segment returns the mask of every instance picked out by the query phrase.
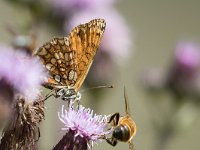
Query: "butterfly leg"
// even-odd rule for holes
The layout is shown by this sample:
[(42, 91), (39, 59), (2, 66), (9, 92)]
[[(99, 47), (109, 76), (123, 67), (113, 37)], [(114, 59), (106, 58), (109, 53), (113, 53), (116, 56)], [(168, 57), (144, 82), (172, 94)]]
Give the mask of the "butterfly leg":
[(54, 94), (47, 94), (45, 97), (44, 101), (45, 101), (51, 97), (53, 96), (54, 98), (58, 98), (58, 95)]
[(77, 92), (76, 98), (75, 102), (76, 100), (78, 107), (78, 111), (79, 109), (81, 98), (81, 93)]
[[(49, 92), (45, 97), (44, 101), (45, 101), (49, 98), (53, 96), (55, 98), (56, 98), (60, 97), (59, 93), (60, 95), (59, 90), (55, 89), (52, 89), (51, 92)], [(55, 94), (53, 93), (52, 92), (55, 92)]]

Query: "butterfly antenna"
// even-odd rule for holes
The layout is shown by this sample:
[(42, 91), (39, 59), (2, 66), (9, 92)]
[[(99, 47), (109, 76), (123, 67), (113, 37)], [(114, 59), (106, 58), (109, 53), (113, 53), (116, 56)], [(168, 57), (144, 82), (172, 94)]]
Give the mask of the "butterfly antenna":
[(101, 86), (93, 87), (82, 90), (81, 91), (81, 92), (85, 92), (91, 90), (103, 88), (114, 88), (114, 86), (112, 85), (105, 85)]

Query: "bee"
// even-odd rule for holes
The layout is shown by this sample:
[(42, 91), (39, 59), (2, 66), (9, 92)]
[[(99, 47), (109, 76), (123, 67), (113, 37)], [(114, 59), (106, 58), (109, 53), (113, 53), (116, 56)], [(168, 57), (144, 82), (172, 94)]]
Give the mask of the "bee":
[(125, 116), (120, 116), (119, 112), (116, 113), (111, 116), (108, 122), (110, 124), (112, 124), (113, 131), (112, 132), (112, 136), (110, 138), (106, 137), (104, 137), (109, 144), (113, 146), (116, 146), (118, 142), (119, 141), (124, 142), (128, 142), (129, 144), (129, 149), (132, 150), (134, 149), (133, 141), (132, 140), (133, 138), (136, 134), (136, 125), (134, 121), (130, 115), (129, 110), (128, 101), (126, 91), (124, 86), (124, 90), (125, 108), (125, 112), (126, 112)]

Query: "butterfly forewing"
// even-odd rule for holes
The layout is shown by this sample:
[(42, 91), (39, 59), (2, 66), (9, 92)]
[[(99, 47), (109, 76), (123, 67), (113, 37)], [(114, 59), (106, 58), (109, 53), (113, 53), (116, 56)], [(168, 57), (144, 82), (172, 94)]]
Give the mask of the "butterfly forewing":
[(48, 80), (45, 84), (45, 87), (50, 88), (56, 88), (64, 86), (73, 88), (78, 91), (82, 84), (87, 74), (92, 63), (101, 39), (103, 35), (105, 28), (106, 22), (102, 19), (94, 19), (88, 23), (79, 25), (72, 30), (67, 37), (55, 38), (49, 42), (46, 43), (38, 49), (35, 53), (42, 61), (45, 67), (49, 72), (50, 76)]
[(75, 85), (75, 88), (78, 90), (82, 84), (87, 74), (92, 63), (98, 47), (99, 47), (99, 45), (105, 29), (105, 21), (101, 19), (97, 19), (93, 20), (88, 23), (80, 25), (74, 29), (73, 28), (72, 32), (68, 35), (71, 46), (71, 48), (75, 50), (76, 55), (77, 67), (77, 81)]

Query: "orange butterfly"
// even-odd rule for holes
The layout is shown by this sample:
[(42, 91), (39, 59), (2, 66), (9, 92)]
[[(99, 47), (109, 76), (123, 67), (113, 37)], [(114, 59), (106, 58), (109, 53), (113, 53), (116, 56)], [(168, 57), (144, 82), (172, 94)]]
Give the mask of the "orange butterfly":
[(46, 43), (37, 50), (34, 55), (40, 56), (39, 57), (45, 67), (49, 72), (50, 76), (47, 81), (44, 85), (45, 87), (50, 89), (54, 89), (56, 94), (55, 97), (60, 97), (64, 100), (80, 100), (81, 94), (78, 92), (92, 64), (93, 60), (98, 48), (104, 32), (105, 31), (106, 23), (104, 19), (94, 19), (87, 23), (79, 25), (72, 30), (67, 37), (54, 38), (49, 42)]

